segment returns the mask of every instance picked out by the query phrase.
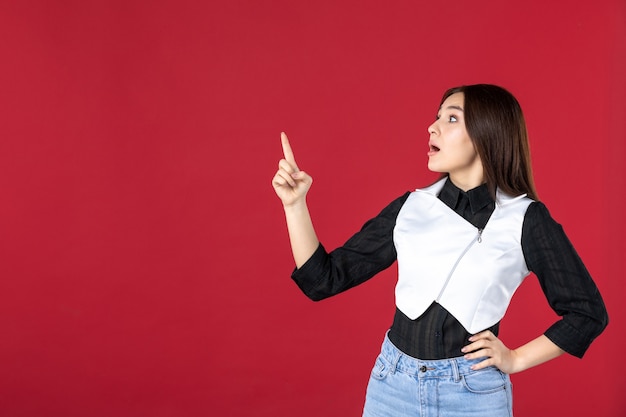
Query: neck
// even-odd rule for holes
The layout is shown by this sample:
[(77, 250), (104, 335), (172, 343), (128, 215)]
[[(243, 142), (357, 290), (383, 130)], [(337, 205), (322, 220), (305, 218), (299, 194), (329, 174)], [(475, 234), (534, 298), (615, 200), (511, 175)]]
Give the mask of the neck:
[(482, 176), (474, 178), (463, 177), (461, 178), (450, 175), (449, 177), (453, 184), (460, 189), (466, 192), (483, 184), (484, 180)]

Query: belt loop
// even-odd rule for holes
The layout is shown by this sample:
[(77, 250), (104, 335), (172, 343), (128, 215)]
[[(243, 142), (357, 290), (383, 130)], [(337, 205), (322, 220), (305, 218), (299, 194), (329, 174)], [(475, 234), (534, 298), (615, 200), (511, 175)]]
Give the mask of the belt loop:
[(451, 359), (450, 361), (453, 375), (454, 381), (455, 382), (459, 382), (461, 379), (460, 375), (459, 370), (458, 364), (456, 359)]
[(398, 366), (398, 364), (401, 358), (402, 354), (397, 348), (394, 352), (395, 356), (393, 359), (391, 373), (394, 374)]

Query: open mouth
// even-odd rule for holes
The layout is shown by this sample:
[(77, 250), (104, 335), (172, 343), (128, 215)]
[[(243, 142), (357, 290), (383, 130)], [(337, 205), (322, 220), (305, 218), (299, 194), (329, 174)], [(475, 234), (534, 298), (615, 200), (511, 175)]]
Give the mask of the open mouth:
[(433, 152), (438, 152), (440, 151), (440, 147), (439, 149), (438, 147), (433, 145), (429, 145), (430, 151)]

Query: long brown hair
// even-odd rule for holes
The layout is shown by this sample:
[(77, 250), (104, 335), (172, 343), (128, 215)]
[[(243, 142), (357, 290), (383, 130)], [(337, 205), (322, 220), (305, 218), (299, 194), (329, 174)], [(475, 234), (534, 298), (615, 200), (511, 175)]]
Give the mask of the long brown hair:
[(502, 87), (486, 84), (478, 84), (451, 88), (444, 93), (440, 106), (451, 95), (457, 93), (464, 93), (464, 116), (467, 132), (472, 140), (483, 165), (484, 175), (488, 187), (494, 199), (496, 189), (513, 196), (524, 194), (533, 199), (537, 199), (532, 172), (527, 131), (524, 117), (518, 101), (513, 95)]

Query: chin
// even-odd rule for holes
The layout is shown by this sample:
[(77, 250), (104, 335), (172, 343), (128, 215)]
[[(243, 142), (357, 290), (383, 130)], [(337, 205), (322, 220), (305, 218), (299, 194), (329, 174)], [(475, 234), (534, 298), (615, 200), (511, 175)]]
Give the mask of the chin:
[(443, 173), (448, 172), (438, 167), (434, 164), (430, 164), (430, 162), (427, 166), (430, 171), (438, 173)]

